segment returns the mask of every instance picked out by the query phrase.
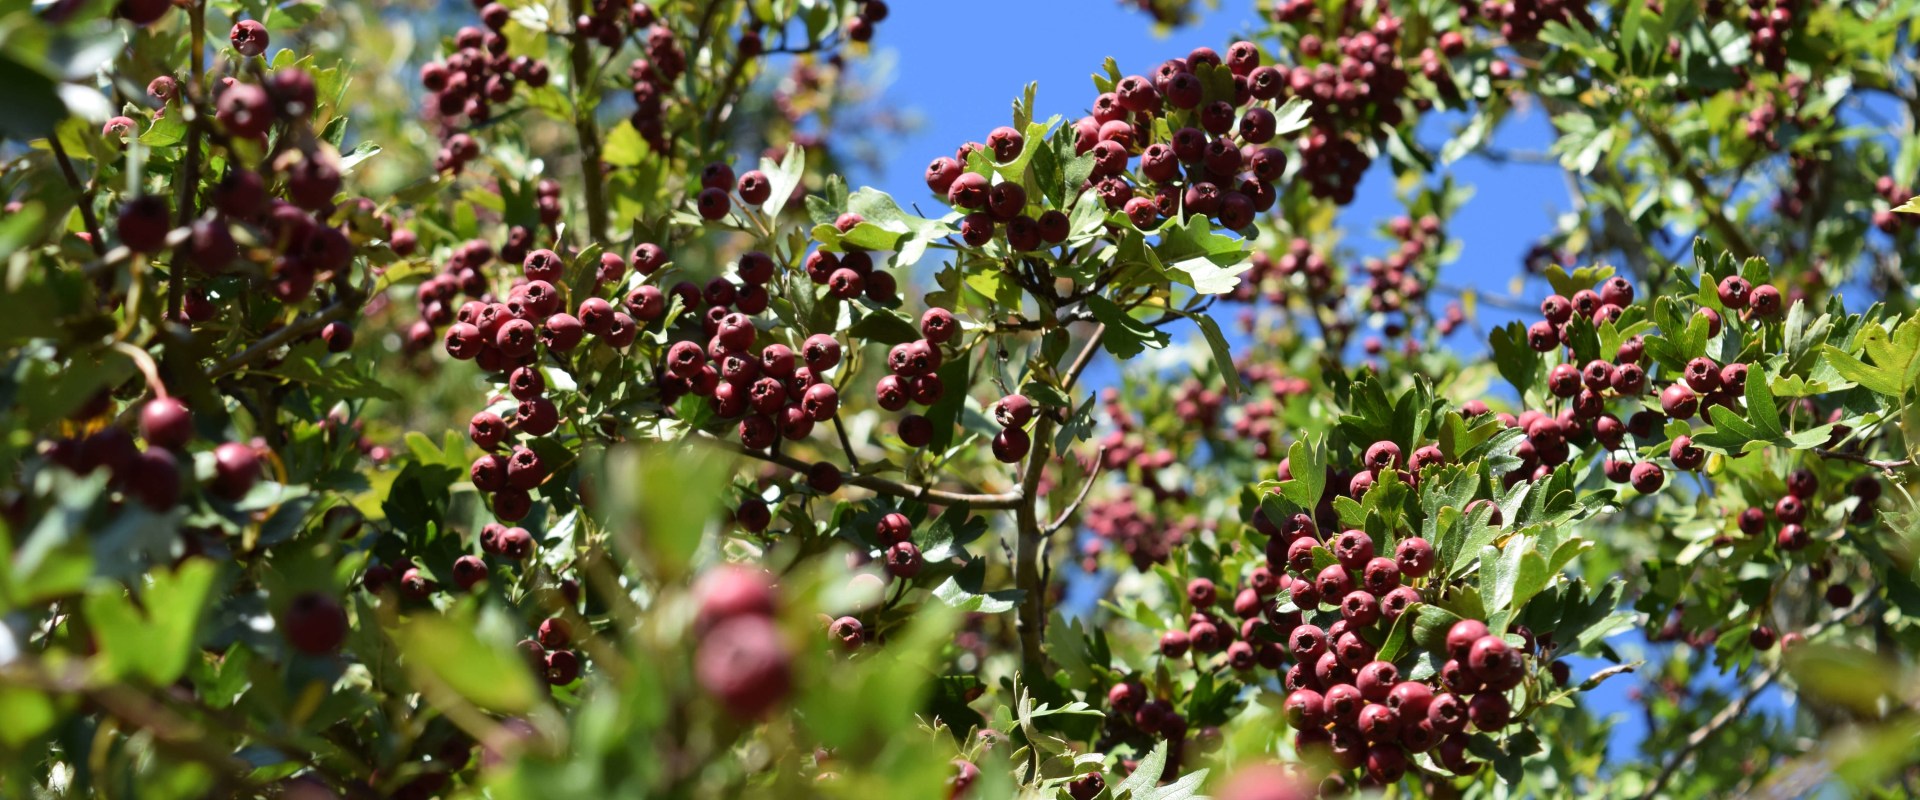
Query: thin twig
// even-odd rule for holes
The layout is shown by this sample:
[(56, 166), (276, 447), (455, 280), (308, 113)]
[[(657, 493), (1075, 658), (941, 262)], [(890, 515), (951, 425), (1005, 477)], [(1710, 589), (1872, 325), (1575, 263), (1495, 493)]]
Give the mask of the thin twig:
[(1914, 462), (1911, 458), (1896, 460), (1878, 460), (1859, 454), (1823, 449), (1815, 449), (1815, 454), (1824, 458), (1853, 462), (1873, 467), (1889, 474), (1898, 469), (1912, 466)]
[(359, 304), (350, 302), (351, 298), (341, 297), (318, 313), (296, 321), (263, 337), (253, 346), (220, 363), (208, 375), (209, 379), (217, 379), (238, 370), (250, 363), (302, 337), (319, 330), (329, 323), (347, 318), (357, 310)]
[[(1014, 508), (1021, 498), (1020, 491), (985, 494), (958, 493), (925, 486), (910, 485), (881, 478), (877, 476), (854, 474), (846, 477), (845, 483), (881, 494), (943, 505), (969, 504), (972, 508), (999, 510)], [(804, 473), (811, 468), (811, 464), (783, 454), (761, 452), (749, 449), (740, 444), (703, 433), (696, 433), (687, 438), (715, 447), (722, 448), (783, 467), (797, 473)]]
[(1080, 491), (1073, 501), (1058, 515), (1056, 519), (1043, 529), (1043, 534), (1049, 537), (1063, 527), (1078, 510), (1086, 499), (1104, 468), (1105, 456), (1108, 450), (1104, 445), (1098, 448), (1093, 465)]
[(1740, 228), (1724, 215), (1725, 208), (1714, 198), (1720, 197), (1696, 170), (1666, 129), (1653, 124), (1642, 111), (1635, 107), (1633, 115), (1667, 160), (1692, 189), (1709, 224), (1723, 240), (1723, 244), (1738, 258), (1743, 260), (1759, 254)]
[[(1732, 704), (1725, 707), (1704, 725), (1690, 733), (1683, 747), (1676, 753), (1642, 795), (1642, 800), (1650, 800), (1658, 795), (1677, 772), (1711, 737), (1734, 720), (1742, 717), (1755, 699), (1780, 676), (1788, 660), (1783, 655), (1763, 672), (1750, 680), (1740, 697)], [(1809, 641), (1830, 627), (1840, 624), (1847, 618), (1868, 606), (1872, 596), (1872, 592), (1862, 592), (1860, 601), (1809, 628), (1804, 635)]]
[(157, 398), (163, 399), (169, 397), (163, 381), (159, 377), (157, 367), (152, 358), (145, 350), (124, 341), (116, 341), (110, 347), (128, 356), (142, 373), (150, 389)]
[[(177, 226), (187, 228), (196, 217), (195, 200), (200, 178), (202, 133), (199, 105), (193, 101), (204, 88), (204, 52), (205, 0), (194, 0), (189, 7), (192, 44), (190, 59), (191, 85), (185, 95), (186, 102), (182, 103), (181, 113), (190, 114), (186, 158), (182, 175), (178, 177)], [(172, 264), (169, 272), (165, 320), (172, 321), (181, 320), (185, 279), (183, 265)]]
[(70, 188), (80, 195), (78, 206), (90, 239), (90, 244), (97, 256), (106, 256), (105, 245), (97, 219), (92, 206), (93, 187), (91, 183), (82, 184), (64, 147), (60, 141), (58, 133), (54, 132), (48, 136), (50, 147)]
[[(597, 122), (592, 113), (585, 110), (585, 104), (591, 96), (597, 109), (599, 86), (593, 79), (590, 49), (592, 39), (579, 30), (574, 30), (570, 48), (575, 129), (580, 149), (580, 161), (587, 213), (588, 244), (606, 241), (606, 208), (600, 143)], [(583, 0), (568, 0), (573, 19), (581, 19), (586, 12)]]
[(842, 421), (841, 415), (836, 411), (832, 419), (833, 426), (836, 432), (839, 441), (848, 459), (850, 466), (855, 473), (860, 472), (860, 466)]

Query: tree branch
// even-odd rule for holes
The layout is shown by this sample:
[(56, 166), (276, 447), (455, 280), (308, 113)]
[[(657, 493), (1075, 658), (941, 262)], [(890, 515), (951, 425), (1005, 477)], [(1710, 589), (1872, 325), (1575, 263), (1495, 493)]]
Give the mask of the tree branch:
[(1860, 454), (1824, 449), (1815, 449), (1815, 454), (1823, 458), (1853, 462), (1876, 468), (1891, 475), (1897, 469), (1913, 466), (1913, 459), (1887, 460), (1876, 460)]
[[(592, 39), (577, 29), (571, 33), (570, 59), (572, 64), (574, 120), (580, 151), (580, 161), (587, 213), (588, 244), (606, 241), (606, 207), (599, 131), (593, 113), (584, 107), (591, 97), (597, 107), (599, 86), (587, 84), (593, 81), (590, 48)], [(572, 18), (578, 20), (586, 14), (584, 0), (568, 0)]]
[(80, 195), (78, 205), (84, 223), (90, 238), (90, 244), (96, 255), (105, 258), (106, 251), (99, 224), (92, 206), (93, 189), (90, 184), (82, 184), (63, 145), (56, 130), (48, 138), (51, 150), (55, 157), (70, 188)]
[[(1022, 655), (1022, 672), (1028, 682), (1045, 681), (1046, 657), (1042, 647), (1042, 637), (1046, 620), (1046, 587), (1040, 570), (1041, 552), (1047, 537), (1038, 517), (1038, 486), (1048, 460), (1056, 423), (1052, 416), (1043, 414), (1034, 427), (1031, 446), (1021, 483), (1020, 501), (1015, 508), (1018, 537), (1016, 542), (1013, 567), (1016, 587), (1025, 593), (1017, 609), (1017, 623)], [(1106, 327), (1103, 323), (1095, 328), (1063, 376), (1063, 387), (1070, 392), (1100, 346)]]
[(1103, 446), (1098, 449), (1094, 463), (1080, 491), (1073, 501), (1058, 515), (1056, 519), (1044, 528), (1043, 535), (1049, 537), (1063, 527), (1078, 510), (1088, 496), (1092, 487), (1103, 470), (1105, 458), (1108, 448)]
[[(189, 7), (192, 47), (190, 55), (190, 86), (183, 96), (180, 113), (190, 114), (186, 156), (182, 175), (178, 176), (177, 227), (187, 228), (196, 216), (195, 201), (200, 179), (202, 135), (203, 131), (196, 97), (204, 89), (205, 13), (205, 0), (194, 0)], [(170, 264), (165, 319), (170, 322), (181, 320), (185, 285), (184, 264)]]
[[(1658, 795), (1677, 772), (1711, 737), (1733, 721), (1742, 717), (1758, 696), (1777, 680), (1787, 663), (1783, 653), (1772, 665), (1749, 681), (1745, 689), (1734, 703), (1725, 707), (1705, 724), (1688, 735), (1685, 745), (1676, 753), (1642, 795), (1642, 800), (1651, 800)], [(1804, 635), (1810, 640), (1830, 627), (1840, 624), (1847, 618), (1868, 605), (1872, 596), (1872, 591), (1861, 593), (1861, 600), (1848, 608), (1837, 612), (1808, 629)]]
[(329, 323), (347, 318), (358, 309), (358, 304), (343, 296), (319, 312), (290, 324), (263, 337), (254, 345), (222, 362), (207, 374), (210, 380), (219, 378), (236, 371), (271, 352), (300, 338), (317, 331)]
[(1758, 252), (1741, 229), (1725, 216), (1723, 207), (1715, 198), (1719, 196), (1706, 182), (1667, 131), (1653, 124), (1636, 106), (1632, 112), (1635, 119), (1672, 166), (1691, 187), (1711, 228), (1724, 240), (1723, 244), (1738, 258), (1742, 260), (1756, 256)]
[[(1014, 508), (1021, 498), (1020, 491), (985, 494), (958, 493), (925, 486), (909, 485), (870, 475), (855, 474), (846, 477), (846, 483), (880, 494), (944, 505), (967, 504), (976, 509), (1004, 510)], [(805, 473), (812, 465), (784, 454), (762, 452), (751, 450), (736, 442), (724, 440), (709, 434), (697, 433), (688, 438), (711, 446), (730, 450), (752, 458), (777, 465), (797, 473)]]

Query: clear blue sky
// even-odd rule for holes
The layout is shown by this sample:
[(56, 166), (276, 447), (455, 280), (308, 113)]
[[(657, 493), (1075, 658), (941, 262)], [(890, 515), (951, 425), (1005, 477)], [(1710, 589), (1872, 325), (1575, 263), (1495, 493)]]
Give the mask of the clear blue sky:
[[(905, 204), (930, 198), (921, 174), (927, 162), (1010, 121), (1012, 103), (1032, 80), (1039, 83), (1036, 117), (1058, 114), (1070, 120), (1083, 114), (1096, 92), (1089, 77), (1112, 55), (1126, 74), (1145, 73), (1161, 61), (1203, 45), (1220, 50), (1254, 25), (1254, 2), (1225, 0), (1199, 24), (1157, 38), (1147, 17), (1109, 0), (973, 0), (964, 4), (902, 0), (892, 4), (890, 18), (880, 26), (876, 42), (887, 55), (888, 74), (869, 78), (889, 82), (884, 101), (895, 110), (917, 116), (921, 124), (911, 134), (882, 141), (882, 171), (853, 175), (854, 182), (883, 188)], [(1477, 194), (1451, 222), (1448, 233), (1464, 243), (1461, 258), (1443, 270), (1442, 282), (1506, 296), (1525, 252), (1572, 205), (1558, 166), (1471, 159), (1448, 167), (1456, 181), (1477, 187)], [(1386, 244), (1372, 237), (1375, 226), (1400, 212), (1393, 194), (1393, 178), (1382, 159), (1367, 177), (1356, 202), (1343, 210), (1341, 220), (1349, 233), (1344, 245), (1362, 256), (1383, 252)], [(1645, 731), (1644, 719), (1626, 698), (1638, 677), (1614, 678), (1582, 699), (1598, 715), (1620, 714), (1608, 756), (1612, 759), (1633, 759)], [(1500, 150), (1544, 152), (1552, 136), (1543, 113), (1523, 111), (1507, 122), (1493, 142)], [(1423, 124), (1417, 138), (1435, 153), (1463, 121), (1458, 115), (1432, 114)], [(1447, 344), (1471, 354), (1485, 348), (1470, 326), (1464, 326)], [(1649, 647), (1635, 633), (1615, 638), (1614, 645), (1629, 657), (1644, 657)], [(1489, 328), (1519, 317), (1481, 306), (1480, 321)], [(1576, 681), (1606, 664), (1594, 660), (1574, 659)], [(1769, 694), (1756, 707), (1776, 713), (1787, 710), (1780, 695)], [(1523, 291), (1536, 302), (1547, 291), (1539, 282)], [(1110, 373), (1090, 375), (1095, 382), (1113, 379)], [(1706, 679), (1724, 687), (1724, 677)]]

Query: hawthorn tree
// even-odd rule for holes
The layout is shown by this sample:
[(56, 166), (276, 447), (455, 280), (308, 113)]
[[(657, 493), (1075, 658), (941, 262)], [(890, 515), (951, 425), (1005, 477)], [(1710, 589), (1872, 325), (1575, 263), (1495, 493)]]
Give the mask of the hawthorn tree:
[[(345, 4), (126, 0), (4, 6), (3, 378), (0, 736), (7, 796), (277, 797), (926, 796), (1255, 800), (1368, 791), (1439, 797), (1512, 793), (1669, 797), (1840, 789), (1898, 797), (1920, 783), (1913, 466), (1920, 323), (1912, 317), (1910, 183), (1920, 164), (1907, 3), (1279, 2), (1216, 51), (1115, 54), (1067, 116), (1042, 115), (1036, 86), (925, 170), (926, 196), (896, 197), (843, 180), (858, 139), (888, 133), (854, 68), (890, 23), (880, 0), (489, 2), (428, 17)], [(1464, 158), (1555, 162), (1576, 196), (1500, 293), (1442, 280), (1462, 252), (1447, 223), (1471, 199), (1450, 168)], [(1388, 255), (1362, 258), (1334, 222), (1360, 192), (1391, 190), (1405, 210), (1375, 227)], [(1591, 691), (1631, 682), (1645, 741), (1622, 753)], [(1546, 154), (1510, 153), (1499, 133), (1520, 108), (1544, 109), (1555, 135)], [(1163, 25), (1192, 20), (1199, 8), (1140, 2)]]

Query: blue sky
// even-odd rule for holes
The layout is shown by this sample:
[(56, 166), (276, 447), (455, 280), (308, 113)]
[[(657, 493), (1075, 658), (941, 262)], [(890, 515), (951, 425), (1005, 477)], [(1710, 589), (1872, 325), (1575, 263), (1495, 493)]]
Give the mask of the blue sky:
[[(1031, 81), (1039, 83), (1036, 117), (1058, 114), (1069, 120), (1082, 115), (1096, 92), (1089, 77), (1112, 55), (1126, 74), (1145, 73), (1162, 60), (1204, 45), (1220, 50), (1254, 25), (1254, 2), (1226, 0), (1198, 24), (1159, 38), (1144, 15), (1107, 0), (973, 0), (964, 4), (908, 0), (894, 3), (876, 38), (887, 72), (869, 79), (888, 82), (883, 101), (893, 110), (914, 115), (920, 123), (911, 133), (884, 140), (879, 173), (855, 173), (853, 182), (883, 188), (905, 204), (929, 198), (921, 173), (928, 161), (1011, 120), (1011, 104)], [(1475, 197), (1450, 222), (1448, 234), (1464, 243), (1460, 258), (1442, 271), (1441, 282), (1494, 295), (1508, 295), (1524, 254), (1572, 204), (1558, 166), (1469, 158), (1447, 168), (1456, 181), (1476, 187)], [(1342, 211), (1341, 221), (1349, 233), (1343, 244), (1362, 256), (1383, 252), (1386, 245), (1370, 232), (1400, 211), (1384, 159), (1368, 175), (1355, 202)], [(1626, 697), (1638, 678), (1614, 678), (1583, 699), (1600, 716), (1618, 714), (1609, 759), (1633, 759), (1646, 732), (1644, 719)], [(1520, 111), (1503, 126), (1493, 143), (1502, 151), (1544, 152), (1552, 137), (1548, 122), (1539, 111)], [(1457, 115), (1429, 114), (1417, 138), (1435, 153), (1465, 120)], [(1649, 646), (1636, 633), (1613, 640), (1626, 657), (1646, 657)], [(1485, 348), (1469, 325), (1447, 342), (1468, 354)], [(1488, 328), (1520, 317), (1482, 305), (1479, 320)], [(1771, 692), (1756, 707), (1777, 714), (1787, 710), (1783, 697)], [(1575, 658), (1575, 680), (1607, 664)], [(1534, 302), (1547, 292), (1539, 282), (1522, 290)], [(1113, 379), (1110, 371), (1089, 374), (1095, 384)], [(1728, 679), (1708, 673), (1712, 685), (1725, 685)]]

